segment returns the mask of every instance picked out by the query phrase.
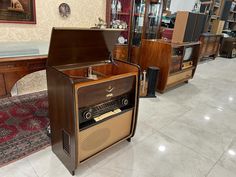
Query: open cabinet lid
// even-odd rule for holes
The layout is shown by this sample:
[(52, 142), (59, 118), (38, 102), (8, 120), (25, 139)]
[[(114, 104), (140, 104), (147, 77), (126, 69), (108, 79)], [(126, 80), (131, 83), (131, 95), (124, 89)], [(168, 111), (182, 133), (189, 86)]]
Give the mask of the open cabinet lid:
[(120, 34), (121, 30), (106, 29), (100, 30), (102, 29), (92, 29), (70, 28), (53, 28), (51, 38), (47, 63), (47, 66), (56, 66), (79, 65), (84, 65), (92, 63), (98, 63), (111, 62), (112, 58), (113, 49), (116, 43), (117, 43), (117, 39)]

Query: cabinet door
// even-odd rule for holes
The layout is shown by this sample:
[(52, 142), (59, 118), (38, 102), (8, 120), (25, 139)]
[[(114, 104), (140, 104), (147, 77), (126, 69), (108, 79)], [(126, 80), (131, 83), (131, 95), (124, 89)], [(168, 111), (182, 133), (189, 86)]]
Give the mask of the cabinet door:
[(146, 3), (145, 23), (145, 31), (143, 35), (146, 36), (143, 38), (148, 39), (157, 39), (160, 37), (159, 35), (161, 23), (162, 13), (162, 0), (148, 0)]
[(3, 96), (7, 95), (6, 94), (5, 84), (3, 74), (0, 74), (0, 97)]
[(139, 47), (141, 44), (142, 35), (145, 15), (145, 0), (135, 0), (134, 3), (134, 10), (133, 17), (132, 34), (133, 32), (132, 39), (132, 46), (135, 47), (133, 46)]

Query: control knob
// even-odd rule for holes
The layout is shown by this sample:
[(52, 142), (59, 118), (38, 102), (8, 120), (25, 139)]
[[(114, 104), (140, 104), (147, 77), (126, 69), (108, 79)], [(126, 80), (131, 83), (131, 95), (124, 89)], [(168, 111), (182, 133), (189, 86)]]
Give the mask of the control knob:
[(122, 100), (122, 104), (123, 106), (127, 106), (129, 104), (129, 100), (127, 98), (123, 98)]
[(84, 119), (87, 119), (88, 120), (92, 118), (92, 111), (90, 109), (89, 111), (85, 111), (83, 114)]

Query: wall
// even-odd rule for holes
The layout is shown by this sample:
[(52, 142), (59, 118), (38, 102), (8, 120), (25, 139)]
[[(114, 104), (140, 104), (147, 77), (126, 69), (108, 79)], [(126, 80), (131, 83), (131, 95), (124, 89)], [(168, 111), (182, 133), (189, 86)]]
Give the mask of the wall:
[[(0, 23), (0, 42), (11, 41), (36, 41), (40, 40), (49, 41), (52, 27), (64, 27), (62, 26), (71, 27), (89, 27), (93, 26), (98, 21), (98, 17), (105, 19), (106, 1), (107, 0), (49, 0), (36, 0), (36, 13), (37, 23), (36, 25), (16, 24), (8, 24)], [(59, 4), (64, 3), (62, 2), (69, 3), (71, 10), (71, 15), (67, 19), (61, 18), (58, 12), (58, 8)]]
[(197, 0), (171, 0), (171, 4), (170, 9), (172, 13), (173, 11), (173, 13), (177, 11), (191, 11), (193, 8), (196, 1)]

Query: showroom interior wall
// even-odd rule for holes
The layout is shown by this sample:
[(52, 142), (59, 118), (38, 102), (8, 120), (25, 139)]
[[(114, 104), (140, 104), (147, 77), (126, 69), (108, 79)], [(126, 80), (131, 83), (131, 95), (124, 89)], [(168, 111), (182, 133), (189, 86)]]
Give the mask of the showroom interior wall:
[(193, 9), (194, 5), (194, 2), (195, 4), (196, 0), (172, 0), (171, 3), (170, 11), (171, 10), (173, 12), (185, 10), (183, 11), (191, 11)]
[[(6, 24), (0, 23), (0, 42), (10, 41), (39, 41), (37, 40), (49, 41), (52, 27), (64, 27), (62, 26), (71, 27), (89, 27), (93, 26), (98, 21), (98, 17), (105, 19), (106, 0), (63, 0), (65, 1), (57, 0), (51, 0), (47, 1), (41, 0), (35, 0), (36, 4), (36, 9), (37, 23), (36, 25), (20, 24)], [(60, 16), (58, 11), (58, 7), (62, 2), (69, 3), (71, 10), (71, 15), (66, 19)]]

